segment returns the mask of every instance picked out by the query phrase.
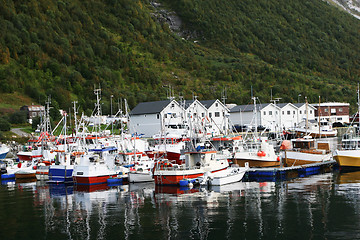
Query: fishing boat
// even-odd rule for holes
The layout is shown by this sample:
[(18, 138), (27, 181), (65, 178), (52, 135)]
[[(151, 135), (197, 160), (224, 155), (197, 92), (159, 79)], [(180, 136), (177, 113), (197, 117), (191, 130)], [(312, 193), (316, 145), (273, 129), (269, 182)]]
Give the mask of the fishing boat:
[(233, 155), (231, 160), (235, 164), (239, 165), (240, 167), (244, 167), (247, 162), (250, 167), (273, 167), (280, 166), (280, 156), (276, 153), (274, 145), (267, 137), (261, 136), (261, 134), (258, 134), (257, 121), (256, 98), (253, 98), (254, 103), (253, 118), (254, 122), (254, 126), (250, 128), (242, 138), (238, 138), (233, 140), (232, 149)]
[(316, 140), (310, 137), (306, 137), (304, 138), (300, 138), (294, 139), (290, 141), (288, 140), (283, 141), (281, 149), (282, 149), (282, 158), (284, 161), (285, 166), (295, 166), (321, 162), (328, 161), (332, 159), (332, 154), (330, 150), (330, 145), (328, 141), (322, 140)]
[(337, 162), (340, 167), (343, 168), (360, 168), (360, 137), (354, 137), (350, 135), (348, 135), (343, 138), (341, 142), (341, 146), (336, 150), (334, 152), (334, 158)]
[(117, 149), (111, 147), (109, 148), (93, 149), (87, 154), (81, 155), (80, 159), (80, 163), (78, 165), (74, 165), (73, 175), (74, 183), (80, 185), (89, 185), (106, 183), (108, 178), (112, 177), (116, 177), (118, 174), (115, 168), (115, 157), (114, 153), (116, 153)]
[[(353, 131), (352, 128), (348, 128), (346, 132), (343, 136), (340, 147), (336, 150), (334, 152), (333, 156), (337, 163), (342, 169), (347, 168), (360, 168), (360, 141), (359, 130), (358, 130), (356, 135)], [(358, 85), (357, 96), (358, 106), (358, 110), (357, 115), (360, 116), (360, 92), (359, 87)], [(358, 117), (359, 121), (359, 127), (360, 125), (360, 117)]]
[(248, 141), (238, 140), (234, 141), (232, 162), (244, 168), (245, 163), (249, 163), (249, 167), (272, 167), (280, 165), (280, 158), (278, 154), (276, 154), (275, 148), (273, 144), (265, 137), (261, 137), (257, 139), (247, 140)]
[(149, 157), (153, 159), (163, 157), (169, 160), (175, 161), (178, 164), (182, 164), (180, 158), (182, 149), (184, 151), (186, 144), (191, 140), (187, 137), (188, 131), (184, 124), (170, 124), (164, 127), (166, 128), (159, 133), (153, 136), (154, 142), (154, 146), (149, 150), (145, 152)]
[(319, 138), (336, 137), (337, 135), (337, 130), (333, 128), (332, 127), (331, 123), (327, 121), (321, 121), (319, 122), (315, 120), (307, 120), (309, 121), (304, 121), (299, 123), (299, 124), (294, 130), (296, 137), (312, 136), (310, 137), (315, 138)]
[(154, 176), (155, 184), (162, 185), (179, 185), (179, 182), (183, 179), (193, 179), (204, 175), (204, 173), (209, 172), (213, 173), (227, 169), (229, 166), (228, 159), (230, 154), (229, 152), (217, 151), (212, 147), (210, 143), (206, 142), (199, 145), (192, 151), (185, 152), (185, 163), (180, 165), (166, 159), (160, 159), (155, 163), (154, 170)]

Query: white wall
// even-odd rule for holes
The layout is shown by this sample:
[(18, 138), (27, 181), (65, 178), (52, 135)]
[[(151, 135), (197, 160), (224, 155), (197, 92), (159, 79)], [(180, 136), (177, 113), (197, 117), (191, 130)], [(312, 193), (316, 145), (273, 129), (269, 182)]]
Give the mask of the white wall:
[(277, 131), (280, 125), (280, 117), (279, 113), (280, 109), (274, 105), (272, 104), (270, 104), (261, 109), (261, 119), (260, 124), (265, 127), (270, 129), (272, 131)]
[[(253, 118), (253, 113), (252, 111), (250, 112), (231, 112), (229, 117), (230, 121), (231, 124), (236, 125), (249, 125), (251, 122)], [(260, 114), (258, 114), (258, 121), (260, 124)]]
[(281, 126), (285, 128), (285, 129), (294, 127), (298, 125), (298, 109), (292, 105), (290, 104), (288, 104), (281, 108), (280, 112), (281, 116), (280, 121)]
[(130, 123), (129, 125), (131, 134), (135, 132), (142, 134), (144, 134), (144, 137), (152, 137), (152, 136), (160, 131), (161, 125), (160, 115), (156, 114), (146, 114), (142, 115), (134, 115), (130, 116)]
[(228, 119), (229, 113), (228, 109), (223, 106), (220, 101), (215, 101), (208, 109), (208, 117), (211, 118), (211, 125), (212, 123), (211, 131), (216, 135), (222, 133), (220, 132), (225, 132), (228, 130), (229, 124)]

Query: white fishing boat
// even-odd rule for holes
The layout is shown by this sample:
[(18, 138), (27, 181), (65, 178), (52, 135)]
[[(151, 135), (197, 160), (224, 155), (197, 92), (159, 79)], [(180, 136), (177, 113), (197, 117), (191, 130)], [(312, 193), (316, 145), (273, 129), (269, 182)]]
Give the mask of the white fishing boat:
[(172, 162), (166, 159), (160, 159), (155, 163), (154, 172), (154, 179), (156, 184), (161, 185), (179, 185), (181, 180), (186, 179), (193, 179), (204, 175), (204, 173), (209, 172), (213, 173), (227, 169), (229, 166), (228, 159), (231, 154), (227, 151), (217, 151), (212, 147), (210, 143), (206, 142), (198, 146), (195, 150), (191, 151), (185, 153), (185, 163), (180, 165)]

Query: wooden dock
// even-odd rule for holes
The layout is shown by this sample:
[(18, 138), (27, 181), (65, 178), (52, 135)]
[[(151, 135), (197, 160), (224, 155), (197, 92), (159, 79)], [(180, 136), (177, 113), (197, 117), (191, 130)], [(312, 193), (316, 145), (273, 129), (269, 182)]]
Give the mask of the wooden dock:
[(287, 180), (295, 178), (308, 176), (323, 173), (332, 171), (332, 170), (336, 164), (336, 160), (329, 160), (331, 161), (326, 161), (319, 163), (308, 164), (299, 166), (285, 167), (258, 168), (250, 168), (244, 177), (244, 181), (280, 181)]

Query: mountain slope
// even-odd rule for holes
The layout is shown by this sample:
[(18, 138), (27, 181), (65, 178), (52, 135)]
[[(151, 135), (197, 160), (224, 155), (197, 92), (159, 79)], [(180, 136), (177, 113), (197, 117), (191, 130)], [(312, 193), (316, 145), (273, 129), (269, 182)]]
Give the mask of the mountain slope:
[[(175, 91), (190, 99), (194, 94), (202, 98), (220, 98), (223, 88), (227, 89), (228, 100), (239, 104), (250, 102), (250, 90), (264, 102), (268, 102), (271, 90), (274, 96), (281, 97), (285, 101), (297, 101), (298, 94), (307, 95), (311, 101), (317, 101), (318, 95), (322, 95), (323, 99), (337, 101), (354, 101), (355, 86), (360, 74), (359, 52), (360, 44), (359, 21), (320, 0), (305, 1), (263, 0), (258, 1), (214, 0), (181, 0), (177, 1), (159, 0), (157, 4), (146, 0), (68, 1), (9, 1), (1, 0), (0, 7), (0, 42), (0, 91), (7, 93), (21, 92), (41, 103), (45, 101), (47, 95), (52, 95), (53, 106), (68, 109), (72, 100), (77, 100), (83, 110), (92, 109), (94, 101), (93, 88), (100, 86), (103, 91), (104, 112), (109, 113), (110, 96), (114, 95), (115, 101), (120, 98), (127, 98), (132, 108), (137, 102), (164, 99), (166, 95), (165, 85), (171, 84)], [(181, 19), (181, 36), (176, 35), (158, 15), (166, 9)]]

